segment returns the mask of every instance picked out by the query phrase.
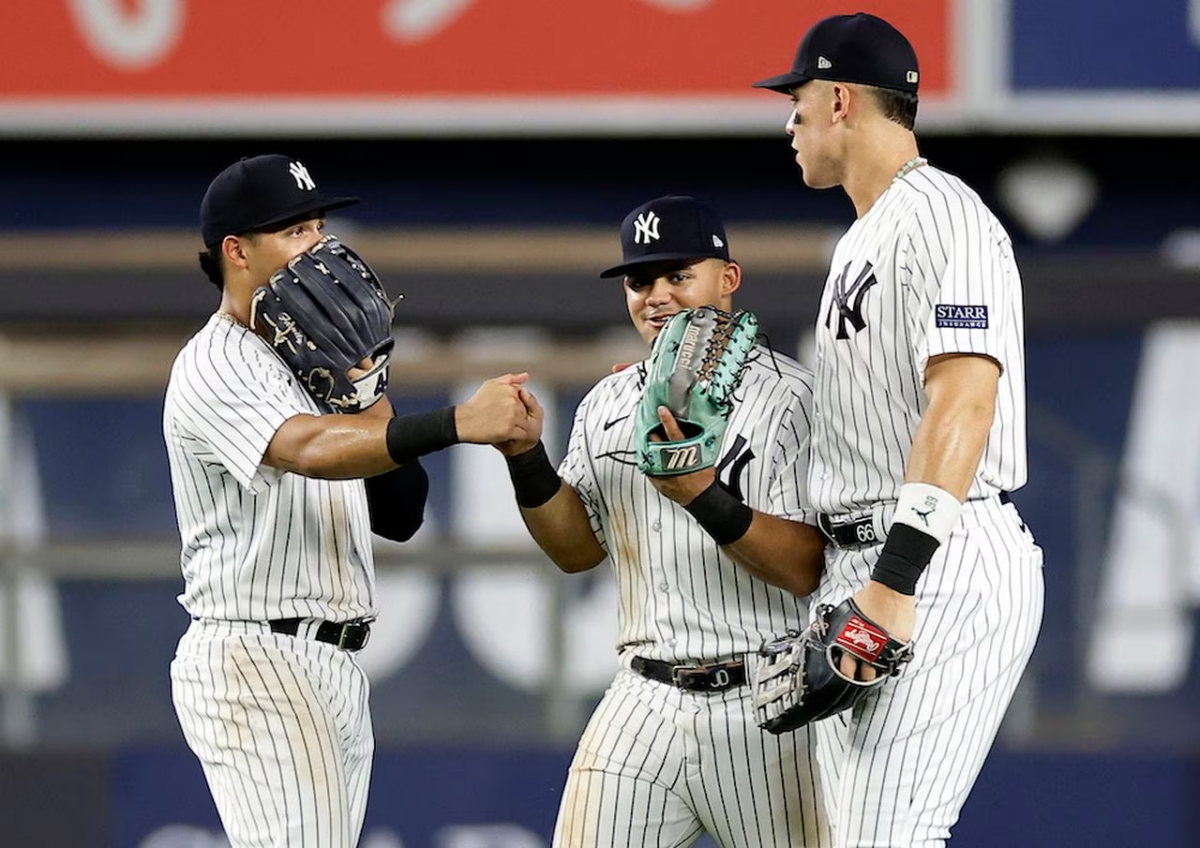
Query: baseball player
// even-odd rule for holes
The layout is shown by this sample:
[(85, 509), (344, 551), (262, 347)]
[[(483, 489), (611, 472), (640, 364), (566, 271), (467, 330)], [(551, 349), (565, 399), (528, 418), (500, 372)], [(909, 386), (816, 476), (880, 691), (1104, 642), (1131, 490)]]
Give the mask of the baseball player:
[[(877, 688), (852, 710), (816, 723), (817, 749), (837, 846), (943, 846), (992, 743), (1037, 639), (1043, 607), (1042, 554), (1007, 495), (1027, 482), (1022, 289), (1009, 235), (972, 189), (919, 156), (913, 129), (919, 83), (916, 53), (901, 32), (877, 17), (861, 13), (823, 19), (804, 34), (791, 71), (754, 84), (792, 97), (792, 111), (785, 126), (805, 183), (812, 188), (843, 187), (858, 217), (836, 246), (821, 301), (816, 328), (815, 393), (809, 492), (832, 543), (820, 587), (811, 602), (837, 603), (852, 596), (865, 614), (903, 642), (912, 637), (915, 658), (897, 680)], [(873, 671), (845, 657), (842, 672), (867, 676)]]
[(353, 198), (323, 198), (302, 162), (275, 154), (240, 160), (217, 175), (201, 204), (202, 269), (221, 292), (220, 308), (179, 353), (166, 390), (163, 425), (182, 545), (183, 592), (178, 599), (192, 618), (171, 666), (173, 700), (186, 741), (200, 760), (229, 841), (235, 846), (291, 846), (345, 848), (356, 845), (364, 817), (374, 742), (368, 703), (368, 682), (355, 658), (377, 614), (371, 531), (403, 542), (421, 523), (428, 483), (418, 457), (457, 442), (486, 442), (527, 437), (519, 374), (487, 381), (467, 403), (425, 414), (396, 416), (388, 402), (377, 402), (356, 415), (324, 414), (268, 343), (249, 329), (251, 296), (275, 271), (319, 241), (326, 211), (354, 202)]
[[(706, 831), (724, 848), (775, 848), (828, 845), (828, 832), (806, 731), (780, 738), (762, 733), (755, 723), (743, 659), (774, 632), (802, 626), (804, 596), (815, 587), (826, 541), (816, 528), (804, 494), (812, 376), (795, 361), (759, 347), (740, 386), (716, 466), (675, 477), (648, 477), (639, 471), (633, 425), (646, 371), (644, 362), (604, 378), (577, 408), (566, 457), (556, 471), (537, 437), (503, 444), (523, 518), (537, 543), (564, 572), (586, 571), (610, 558), (619, 588), (619, 672), (588, 723), (569, 771), (553, 841), (560, 848), (691, 846)], [(630, 212), (620, 229), (625, 261), (600, 276), (622, 276), (629, 317), (646, 342), (652, 342), (671, 314), (710, 303), (728, 312), (743, 271), (730, 257), (725, 229), (713, 209), (688, 196), (654, 198)], [(677, 423), (664, 408), (659, 412), (671, 441), (683, 438)], [(537, 401), (525, 393), (534, 420), (543, 419)]]

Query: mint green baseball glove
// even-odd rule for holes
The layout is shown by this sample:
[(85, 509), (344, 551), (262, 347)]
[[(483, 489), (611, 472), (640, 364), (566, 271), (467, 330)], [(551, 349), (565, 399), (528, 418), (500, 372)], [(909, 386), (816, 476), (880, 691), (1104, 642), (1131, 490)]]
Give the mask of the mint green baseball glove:
[[(640, 469), (649, 476), (673, 476), (711, 467), (716, 463), (733, 403), (733, 395), (741, 380), (758, 332), (757, 318), (746, 310), (728, 313), (710, 305), (682, 311), (671, 317), (654, 341), (646, 372), (645, 383), (636, 413), (635, 437)], [(657, 441), (666, 438), (657, 410), (662, 405), (671, 410), (685, 437), (682, 441)]]

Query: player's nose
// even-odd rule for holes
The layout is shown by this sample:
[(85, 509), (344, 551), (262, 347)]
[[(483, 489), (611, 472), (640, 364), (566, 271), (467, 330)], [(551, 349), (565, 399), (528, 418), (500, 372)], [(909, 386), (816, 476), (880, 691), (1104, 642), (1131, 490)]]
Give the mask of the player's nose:
[(647, 303), (654, 305), (660, 305), (669, 301), (671, 297), (672, 293), (670, 282), (664, 278), (658, 278), (653, 283), (649, 289), (647, 295)]

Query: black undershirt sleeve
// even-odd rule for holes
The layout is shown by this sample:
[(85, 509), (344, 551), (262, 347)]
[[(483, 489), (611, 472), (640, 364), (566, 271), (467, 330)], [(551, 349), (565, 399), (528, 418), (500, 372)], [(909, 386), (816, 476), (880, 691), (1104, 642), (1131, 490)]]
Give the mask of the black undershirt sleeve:
[(398, 542), (408, 541), (422, 525), (429, 488), (429, 477), (417, 458), (413, 458), (392, 471), (365, 479), (365, 483), (372, 531), (379, 536)]

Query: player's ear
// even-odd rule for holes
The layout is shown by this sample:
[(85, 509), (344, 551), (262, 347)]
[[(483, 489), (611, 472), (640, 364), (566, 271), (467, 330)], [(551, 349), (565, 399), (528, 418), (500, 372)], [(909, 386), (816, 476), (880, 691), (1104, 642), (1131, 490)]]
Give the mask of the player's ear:
[(245, 268), (248, 262), (242, 237), (229, 235), (224, 238), (221, 246), (221, 250), (226, 260), (230, 262), (234, 267)]
[(847, 118), (852, 98), (864, 90), (855, 91), (851, 86), (840, 83), (834, 83), (831, 87), (830, 114), (832, 124)]
[(731, 295), (740, 288), (742, 280), (742, 270), (740, 266), (737, 262), (726, 262), (722, 272), (721, 293), (724, 295)]

